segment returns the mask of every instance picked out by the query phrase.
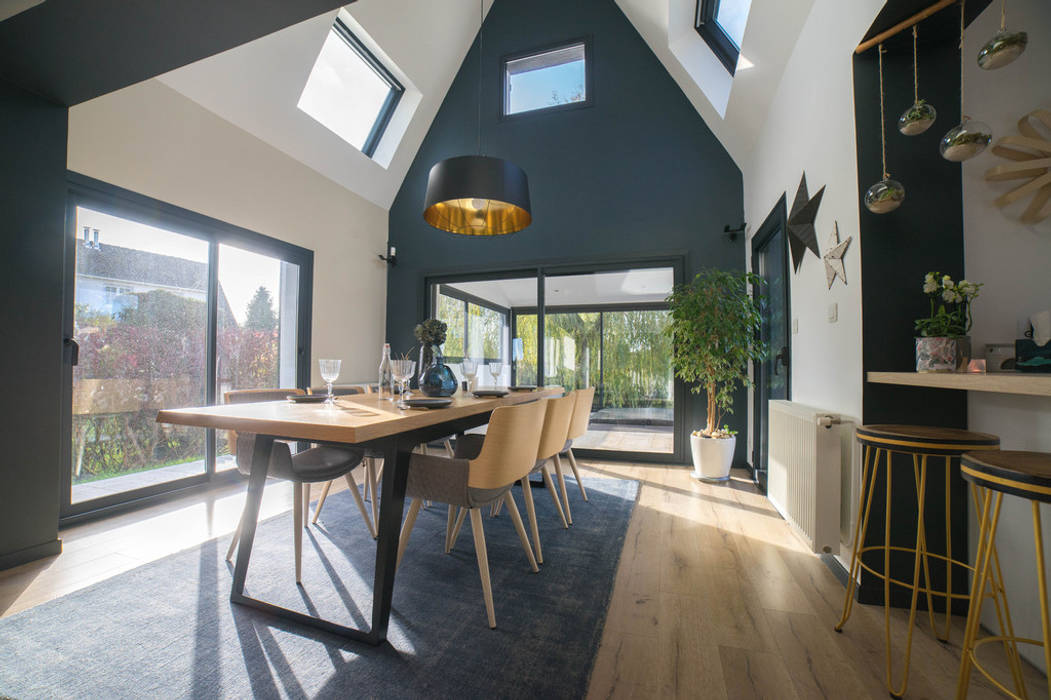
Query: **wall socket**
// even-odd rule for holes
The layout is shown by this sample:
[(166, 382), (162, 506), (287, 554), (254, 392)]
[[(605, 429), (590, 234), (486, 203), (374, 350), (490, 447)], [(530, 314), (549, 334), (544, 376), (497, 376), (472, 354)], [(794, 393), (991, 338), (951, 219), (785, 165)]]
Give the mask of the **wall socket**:
[(834, 323), (838, 321), (838, 303), (833, 303), (828, 306), (827, 315), (827, 319), (829, 323)]

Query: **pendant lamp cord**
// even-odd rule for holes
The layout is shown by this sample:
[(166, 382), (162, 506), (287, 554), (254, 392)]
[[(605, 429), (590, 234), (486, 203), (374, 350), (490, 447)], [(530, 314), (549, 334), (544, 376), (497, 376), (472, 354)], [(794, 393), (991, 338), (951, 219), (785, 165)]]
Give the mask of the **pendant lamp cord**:
[(918, 71), (917, 48), (917, 26), (913, 25), (912, 29), (913, 47), (914, 79), (914, 103), (919, 103), (918, 90)]
[(882, 57), (885, 50), (881, 42), (878, 48), (879, 66), (880, 109), (881, 152), (882, 172), (883, 179), (887, 181), (890, 177), (886, 167), (886, 156), (885, 133), (884, 122), (885, 118), (884, 109), (884, 93), (883, 76)]
[(961, 124), (965, 123), (968, 119), (965, 113), (964, 88), (965, 61), (964, 54), (965, 18), (965, 0), (960, 0), (960, 98)]
[(478, 72), (478, 83), (477, 110), (478, 128), (476, 149), (479, 155), (483, 155), (481, 145), (482, 96), (483, 68), (482, 45), (484, 17), (484, 0), (479, 0), (479, 13), (478, 52), (479, 56), (478, 63), (479, 67)]
[(1001, 32), (1006, 30), (1006, 0), (1002, 0), (1001, 9), (1001, 13), (1000, 30)]

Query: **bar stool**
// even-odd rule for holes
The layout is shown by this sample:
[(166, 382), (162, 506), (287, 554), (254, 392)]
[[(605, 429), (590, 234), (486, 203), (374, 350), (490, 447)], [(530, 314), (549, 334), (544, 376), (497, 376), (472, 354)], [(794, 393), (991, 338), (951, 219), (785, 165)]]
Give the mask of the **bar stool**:
[[(1017, 652), (1017, 643), (1033, 644), (1043, 647), (1046, 668), (1051, 669), (1051, 630), (1047, 598), (1047, 585), (1041, 523), (1040, 504), (1051, 502), (1051, 453), (1005, 451), (982, 454), (970, 453), (961, 457), (961, 475), (983, 492), (979, 520), (978, 550), (975, 558), (977, 569), (965, 631), (957, 689), (957, 699), (967, 698), (972, 667), (977, 669), (992, 683), (1011, 698), (1025, 698), (1026, 693)], [(1008, 611), (1005, 623), (1001, 618), (1001, 634), (977, 640), (982, 606), (985, 596), (978, 595), (988, 584), (1006, 603), (999, 563), (996, 557), (995, 539), (1004, 493), (1030, 500), (1035, 541), (1037, 574), (1041, 608), (1042, 640), (1015, 637)], [(976, 649), (984, 643), (1003, 642), (1010, 663), (1017, 694), (1009, 690), (980, 665), (976, 657)], [(1051, 682), (1047, 690), (1051, 696)]]
[[(952, 591), (953, 565), (973, 570), (973, 566), (952, 557), (951, 493), (953, 466), (963, 453), (979, 450), (999, 450), (999, 438), (993, 435), (940, 427), (901, 425), (868, 425), (857, 427), (856, 438), (863, 448), (862, 485), (854, 536), (849, 576), (842, 617), (834, 629), (840, 633), (852, 611), (857, 578), (862, 568), (884, 582), (886, 686), (892, 696), (900, 698), (906, 692), (911, 654), (911, 647), (919, 593), (925, 593), (932, 630), (941, 641), (948, 641), (951, 625), (952, 600), (969, 600), (969, 593)], [(917, 530), (914, 548), (891, 545), (892, 499), (892, 478), (891, 459), (894, 454), (912, 455), (917, 501)], [(945, 514), (946, 547), (944, 555), (928, 551), (924, 521), (928, 463), (929, 458), (944, 462)], [(900, 689), (895, 689), (892, 677), (890, 618), (890, 584), (912, 591)], [(883, 544), (865, 545), (871, 515), (873, 494), (881, 465), (881, 455), (885, 476), (886, 496)], [(912, 583), (892, 577), (890, 570), (891, 551), (912, 553), (914, 562)], [(933, 590), (929, 562), (930, 557), (945, 561), (946, 587), (944, 591)], [(933, 597), (945, 599), (946, 619), (944, 633), (940, 633), (934, 620)], [(862, 555), (870, 551), (881, 551), (883, 555), (883, 571), (878, 571), (862, 560)], [(920, 586), (920, 569), (922, 564), (925, 585)]]

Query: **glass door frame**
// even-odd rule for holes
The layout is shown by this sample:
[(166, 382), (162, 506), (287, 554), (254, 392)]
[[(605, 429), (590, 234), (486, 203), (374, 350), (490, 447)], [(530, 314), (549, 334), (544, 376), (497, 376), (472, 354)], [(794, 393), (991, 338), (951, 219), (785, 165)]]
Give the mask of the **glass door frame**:
[[(297, 387), (306, 388), (310, 381), (313, 268), (313, 251), (248, 230), (69, 170), (64, 245), (63, 338), (73, 338), (76, 273), (77, 208), (81, 206), (204, 241), (209, 243), (206, 307), (207, 318), (205, 404), (217, 404), (218, 248), (222, 243), (299, 265), (296, 378)], [(229, 483), (241, 478), (236, 469), (216, 474), (216, 434), (211, 428), (206, 431), (204, 473), (77, 503), (72, 503), (72, 419), (73, 369), (71, 353), (66, 351), (63, 363), (61, 416), (62, 474), (60, 485), (60, 525), (152, 503), (159, 498), (184, 489)]]
[[(550, 277), (666, 267), (673, 269), (673, 285), (682, 284), (685, 278), (686, 253), (677, 253), (605, 259), (591, 261), (557, 260), (541, 260), (508, 267), (478, 266), (448, 270), (425, 271), (422, 275), (423, 300), (420, 308), (424, 315), (420, 322), (432, 313), (437, 301), (432, 292), (437, 285), (461, 282), (512, 279), (535, 277), (537, 281), (537, 375), (544, 378), (545, 280)], [(664, 453), (606, 450), (578, 448), (573, 452), (582, 458), (641, 462), (682, 464), (688, 460), (688, 438), (684, 427), (692, 420), (693, 408), (685, 383), (675, 375), (673, 387), (673, 453)], [(641, 308), (666, 307), (666, 305), (639, 302), (639, 304), (617, 305), (621, 307)], [(511, 333), (515, 331), (517, 314), (512, 310)]]
[[(791, 314), (791, 273), (788, 248), (787, 215), (786, 195), (782, 196), (752, 238), (750, 268), (752, 272), (758, 274), (760, 253), (780, 231), (783, 237), (785, 249), (783, 257), (783, 274), (785, 282), (784, 307), (784, 319), (789, 328), (785, 334), (789, 362), (786, 367), (785, 390), (787, 400), (791, 400), (791, 370), (790, 366), (792, 349)], [(761, 464), (761, 447), (766, 438), (767, 427), (763, 418), (763, 403), (767, 401), (763, 367), (764, 361), (759, 360), (752, 363), (754, 385), (751, 390), (752, 396), (752, 424), (750, 432), (752, 439), (752, 448), (749, 458), (749, 466), (753, 480), (765, 494), (767, 468)], [(754, 287), (752, 293), (754, 302), (759, 303), (762, 292), (758, 287)], [(756, 340), (760, 342), (761, 338), (757, 333)]]

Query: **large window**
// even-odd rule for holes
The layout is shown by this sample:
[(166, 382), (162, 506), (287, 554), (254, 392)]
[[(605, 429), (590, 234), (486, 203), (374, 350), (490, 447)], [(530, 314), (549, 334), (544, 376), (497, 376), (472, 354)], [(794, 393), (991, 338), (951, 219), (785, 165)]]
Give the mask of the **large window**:
[(735, 74), (737, 67), (751, 0), (697, 0), (695, 23), (695, 29), (704, 39), (731, 75)]
[(541, 110), (582, 106), (590, 103), (588, 41), (580, 40), (553, 48), (505, 57), (502, 62), (503, 86), (503, 115), (508, 116)]
[(387, 67), (367, 48), (342, 19), (337, 18), (312, 69), (297, 106), (327, 128), (368, 156), (373, 157), (385, 129), (405, 89)]
[(67, 378), (66, 462), (69, 472), (61, 504), (63, 518), (206, 481), (231, 464), (224, 434), (155, 423), (157, 410), (221, 402), (224, 391), (237, 388), (306, 386), (309, 375), (309, 330), (312, 252), (79, 176), (72, 175), (67, 256), (67, 315), (64, 335), (78, 347), (77, 360)]

